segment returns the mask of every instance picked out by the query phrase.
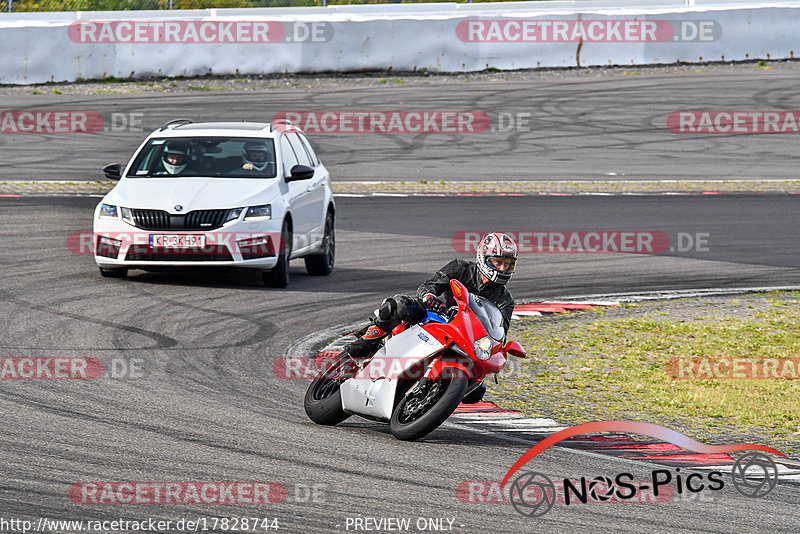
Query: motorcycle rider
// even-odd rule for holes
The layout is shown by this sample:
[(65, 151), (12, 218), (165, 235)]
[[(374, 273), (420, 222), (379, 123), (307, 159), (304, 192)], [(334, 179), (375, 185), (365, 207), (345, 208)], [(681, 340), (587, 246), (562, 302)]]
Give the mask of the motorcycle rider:
[(508, 234), (493, 232), (483, 236), (476, 250), (476, 262), (454, 259), (418, 287), (416, 297), (398, 295), (384, 300), (364, 335), (344, 348), (342, 355), (354, 358), (369, 358), (377, 351), (381, 343), (401, 322), (412, 326), (426, 317), (426, 309), (441, 315), (446, 313), (447, 309), (456, 305), (450, 286), (450, 280), (455, 279), (463, 283), (469, 292), (485, 298), (493, 302), (502, 314), (504, 331), (507, 335), (514, 306), (514, 300), (505, 286), (514, 273), (518, 254), (517, 244)]

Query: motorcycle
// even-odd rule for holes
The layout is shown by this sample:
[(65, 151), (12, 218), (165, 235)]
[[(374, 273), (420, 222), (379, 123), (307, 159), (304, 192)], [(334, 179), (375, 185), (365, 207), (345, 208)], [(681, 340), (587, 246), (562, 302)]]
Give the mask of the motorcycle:
[(320, 370), (306, 392), (304, 406), (308, 417), (319, 425), (335, 425), (354, 415), (377, 421), (388, 422), (393, 435), (400, 440), (413, 441), (426, 435), (438, 427), (453, 413), (460, 403), (483, 386), (483, 379), (490, 373), (497, 373), (503, 369), (509, 356), (524, 358), (527, 354), (517, 341), (504, 342), (503, 315), (491, 301), (468, 292), (461, 282), (452, 279), (450, 283), (456, 304), (447, 318), (429, 311), (423, 321), (412, 326), (400, 325), (371, 359), (359, 360), (341, 358)]

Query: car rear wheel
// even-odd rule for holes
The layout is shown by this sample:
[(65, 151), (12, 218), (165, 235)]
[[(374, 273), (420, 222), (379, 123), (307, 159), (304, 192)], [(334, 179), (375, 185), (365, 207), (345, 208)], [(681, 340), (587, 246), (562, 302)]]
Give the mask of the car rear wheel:
[(289, 231), (288, 222), (284, 220), (281, 235), (281, 250), (278, 256), (278, 261), (275, 267), (271, 270), (262, 273), (263, 282), (267, 287), (280, 288), (284, 288), (288, 286), (290, 277), (289, 272), (289, 258), (291, 254), (291, 232)]
[(109, 278), (123, 278), (127, 277), (128, 272), (128, 268), (123, 268), (109, 269), (100, 267), (99, 270), (102, 277)]
[(333, 270), (335, 259), (335, 241), (334, 218), (332, 211), (328, 211), (326, 218), (322, 243), (319, 252), (305, 257), (304, 259), (307, 272), (311, 275), (322, 276), (329, 275)]

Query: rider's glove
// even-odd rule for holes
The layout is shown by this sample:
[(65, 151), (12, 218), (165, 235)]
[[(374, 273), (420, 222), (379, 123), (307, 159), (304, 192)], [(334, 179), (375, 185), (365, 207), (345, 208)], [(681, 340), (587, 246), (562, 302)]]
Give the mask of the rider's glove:
[(432, 294), (427, 294), (423, 299), (424, 304), (428, 310), (443, 316), (446, 312), (446, 307), (444, 303), (438, 298)]

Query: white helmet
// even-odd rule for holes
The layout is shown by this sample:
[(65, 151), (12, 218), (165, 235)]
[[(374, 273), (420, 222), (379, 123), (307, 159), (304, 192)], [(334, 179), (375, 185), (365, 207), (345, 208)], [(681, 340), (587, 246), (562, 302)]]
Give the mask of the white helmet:
[(477, 248), (477, 266), (482, 275), (494, 283), (505, 285), (511, 278), (514, 272), (518, 255), (518, 248), (516, 243), (509, 235), (504, 233), (495, 232), (484, 235)]
[(270, 164), (270, 152), (265, 142), (257, 141), (253, 141), (245, 143), (243, 151), (243, 157), (246, 163), (251, 163), (253, 170), (262, 171)]
[(183, 171), (186, 167), (189, 159), (188, 152), (188, 146), (183, 142), (178, 142), (172, 141), (166, 145), (162, 153), (162, 163), (165, 169), (169, 174), (176, 175)]

